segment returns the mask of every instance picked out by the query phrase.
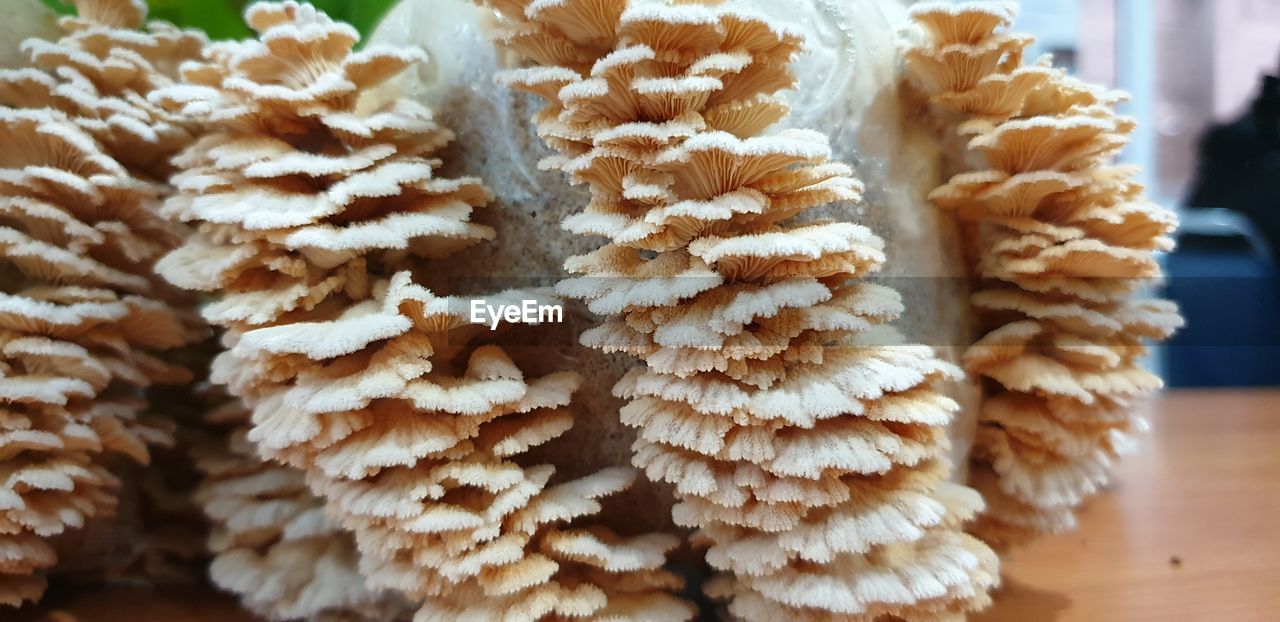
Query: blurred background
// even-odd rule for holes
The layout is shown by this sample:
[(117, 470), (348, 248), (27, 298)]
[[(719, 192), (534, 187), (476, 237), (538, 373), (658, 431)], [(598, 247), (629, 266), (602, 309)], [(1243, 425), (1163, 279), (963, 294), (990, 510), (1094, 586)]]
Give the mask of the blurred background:
[(1085, 79), (1131, 92), (1127, 112), (1141, 122), (1134, 141), (1122, 158), (1142, 166), (1151, 199), (1180, 211), (1183, 224), (1176, 250), (1165, 257), (1168, 278), (1162, 289), (1183, 306), (1188, 325), (1177, 337), (1154, 353), (1153, 364), (1162, 367), (1170, 387), (1280, 385), (1280, 281), (1277, 277), (1276, 253), (1280, 251), (1280, 77), (1280, 0), (1023, 0), (1017, 30), (1038, 36), (1037, 53), (1052, 53), (1055, 64), (1072, 70)]

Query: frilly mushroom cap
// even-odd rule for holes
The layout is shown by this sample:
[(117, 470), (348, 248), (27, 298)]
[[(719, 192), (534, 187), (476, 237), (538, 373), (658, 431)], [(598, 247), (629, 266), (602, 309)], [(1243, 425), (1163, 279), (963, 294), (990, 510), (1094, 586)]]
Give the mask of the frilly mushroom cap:
[[(1024, 86), (1011, 80), (1002, 84), (989, 82), (987, 77), (1001, 68), (1020, 66), (1023, 53), (1032, 41), (1032, 37), (1002, 36), (982, 40), (978, 43), (958, 43), (924, 49), (915, 47), (906, 53), (906, 62), (914, 81), (927, 92), (957, 97), (956, 93), (979, 89), (983, 92), (990, 93), (989, 89), (1002, 86), (1010, 90), (1021, 90)], [(1011, 105), (1002, 97), (994, 97), (992, 103), (1000, 103), (1002, 108)], [(968, 103), (967, 99), (959, 99), (958, 103)]]
[(911, 6), (910, 15), (915, 22), (926, 29), (935, 45), (944, 46), (958, 43), (967, 44), (981, 43), (994, 35), (996, 30), (1010, 27), (1017, 14), (1017, 4), (1005, 2), (925, 2)]
[(981, 79), (970, 89), (963, 91), (951, 91), (938, 95), (935, 99), (938, 103), (950, 109), (965, 113), (975, 113), (993, 117), (1013, 116), (1023, 109), (1028, 95), (1052, 76), (1052, 72), (1047, 68), (1033, 65), (1020, 67), (1007, 74), (1000, 73), (987, 75)]
[(990, 502), (974, 531), (993, 544), (1008, 545), (1074, 526), (1073, 509), (1107, 482), (1110, 463), (1126, 445), (1125, 436), (1143, 426), (1133, 412), (1135, 400), (1161, 387), (1159, 378), (1143, 368), (1144, 339), (1165, 339), (1183, 323), (1172, 302), (1133, 298), (1136, 293), (1162, 276), (1154, 251), (1169, 250), (1176, 219), (1170, 212), (1145, 200), (1131, 168), (1109, 162), (1133, 131), (1133, 121), (1113, 111), (1124, 94), (1110, 93), (1042, 65), (1022, 65), (1021, 50), (1027, 38), (1006, 34), (998, 10), (979, 2), (946, 7), (925, 4), (912, 10), (917, 22), (926, 29), (929, 39), (907, 53), (907, 68), (935, 111), (967, 139), (969, 171), (960, 172), (930, 194), (932, 201), (977, 225), (975, 271), (990, 284), (973, 296), (973, 304), (987, 313), (988, 332), (964, 356), (967, 370), (992, 380), (998, 388), (983, 407), (974, 454), (974, 482)]
[[(609, 242), (595, 252), (567, 259), (565, 269), (575, 275), (556, 286), (561, 295), (584, 300), (591, 311), (609, 317), (580, 338), (589, 347), (635, 355), (646, 363), (625, 375), (613, 391), (629, 401), (619, 416), (640, 432), (632, 462), (653, 480), (673, 484), (679, 499), (672, 513), (677, 523), (694, 529), (713, 566), (730, 574), (707, 591), (731, 601), (730, 612), (746, 620), (766, 620), (779, 615), (868, 619), (881, 615), (921, 616), (976, 610), (988, 602), (984, 592), (995, 583), (993, 554), (958, 528), (980, 505), (972, 494), (947, 488), (943, 427), (958, 405), (936, 393), (935, 383), (960, 373), (922, 346), (907, 346), (885, 325), (902, 311), (901, 299), (889, 289), (853, 280), (876, 271), (886, 261), (883, 240), (851, 223), (802, 222), (797, 217), (820, 205), (860, 199), (862, 187), (848, 166), (833, 162), (826, 135), (806, 130), (765, 131), (789, 112), (775, 95), (795, 82), (788, 65), (803, 43), (797, 33), (773, 21), (711, 2), (669, 4), (602, 0), (489, 1), (503, 17), (499, 43), (532, 66), (510, 70), (500, 80), (548, 100), (534, 120), (555, 154), (540, 163), (591, 189), (591, 203), (563, 223), (571, 232), (602, 237)], [(812, 600), (808, 581), (872, 579), (880, 572), (946, 576), (949, 586), (890, 601), (865, 591), (840, 602)], [(994, 65), (1018, 43), (992, 52)], [(968, 499), (947, 508), (946, 497)], [(901, 519), (913, 528), (894, 530)]]
[(147, 10), (144, 0), (80, 0), (76, 2), (77, 16), (66, 18), (69, 23), (84, 27), (94, 26), (114, 29), (136, 29), (143, 25)]

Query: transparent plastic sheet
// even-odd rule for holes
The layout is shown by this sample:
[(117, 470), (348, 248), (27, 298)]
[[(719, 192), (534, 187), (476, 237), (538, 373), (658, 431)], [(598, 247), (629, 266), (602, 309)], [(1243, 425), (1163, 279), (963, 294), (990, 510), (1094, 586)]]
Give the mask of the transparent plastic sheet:
[(500, 62), (499, 54), (488, 37), (488, 15), (469, 0), (404, 0), (391, 10), (366, 45), (418, 46), (428, 53), (428, 61), (417, 65), (413, 75), (407, 77), (407, 90), (435, 111), (447, 127), (452, 128), (468, 151), (484, 152), (486, 169), (472, 173), (483, 175), (486, 184), (507, 200), (521, 202), (539, 199), (539, 190), (550, 181), (559, 182), (558, 175), (538, 172), (535, 160), (524, 157), (542, 152), (541, 143), (527, 119), (535, 106), (532, 98), (503, 87), (494, 81), (494, 73)]
[[(887, 242), (889, 261), (885, 274), (903, 296), (908, 313), (895, 324), (914, 340), (934, 345), (943, 358), (956, 363), (963, 345), (972, 342), (974, 323), (963, 278), (963, 263), (956, 225), (924, 198), (941, 180), (939, 148), (930, 129), (905, 119), (899, 91), (901, 78), (900, 35), (908, 23), (904, 0), (734, 0), (754, 10), (797, 25), (806, 36), (807, 48), (796, 61), (797, 85), (786, 94), (793, 111), (785, 126), (820, 129), (831, 137), (834, 158), (851, 164), (868, 188), (862, 206), (838, 205), (816, 211), (816, 216), (855, 221), (871, 228)], [(447, 277), (454, 288), (501, 277), (561, 279), (563, 258), (595, 248), (601, 241), (562, 232), (559, 222), (589, 200), (584, 188), (569, 186), (558, 173), (537, 170), (536, 162), (550, 153), (536, 135), (530, 116), (539, 108), (533, 97), (498, 86), (493, 77), (503, 60), (489, 38), (490, 15), (467, 0), (403, 0), (372, 35), (369, 45), (417, 45), (430, 57), (413, 75), (405, 76), (407, 91), (432, 108), (458, 138), (445, 159), (453, 165), (449, 173), (479, 175), (498, 198), (476, 218), (498, 228), (498, 241), (459, 256), (457, 274)], [(547, 369), (569, 365), (586, 376), (585, 388), (579, 395), (574, 429), (546, 449), (572, 474), (627, 462), (634, 434), (613, 415), (621, 404), (607, 389), (632, 363), (627, 359), (569, 346), (546, 359)], [(669, 525), (670, 495), (644, 480), (634, 488), (619, 514), (650, 528)], [(977, 383), (955, 383), (948, 392), (964, 406), (952, 427), (952, 453), (960, 480), (976, 425)], [(585, 310), (569, 308), (571, 322), (592, 322)]]
[(56, 15), (38, 0), (7, 0), (2, 4), (5, 11), (5, 18), (0, 21), (0, 68), (17, 67), (27, 64), (26, 58), (20, 51), (20, 45), (26, 38), (35, 37), (52, 40), (57, 38), (61, 33), (57, 26)]

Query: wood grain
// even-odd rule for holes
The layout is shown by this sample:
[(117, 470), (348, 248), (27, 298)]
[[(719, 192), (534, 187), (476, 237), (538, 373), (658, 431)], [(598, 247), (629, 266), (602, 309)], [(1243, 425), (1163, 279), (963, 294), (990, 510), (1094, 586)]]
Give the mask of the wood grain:
[(1082, 514), (1080, 528), (1073, 533), (1039, 540), (1025, 549), (1013, 551), (1004, 565), (1005, 584), (993, 609), (977, 619), (983, 622), (1102, 622), (1183, 621), (1246, 622), (1280, 620), (1280, 392), (1173, 392), (1153, 404), (1152, 431), (1141, 440), (1137, 454), (1122, 460), (1114, 488), (1093, 500)]
[[(1115, 487), (1092, 501), (1082, 514), (1079, 531), (1045, 539), (1013, 552), (1005, 564), (1005, 583), (992, 610), (976, 618), (981, 622), (1121, 622), (1168, 621), (1259, 622), (1280, 619), (1280, 392), (1174, 392), (1153, 403), (1153, 431), (1141, 440), (1138, 453), (1121, 462)], [(204, 593), (116, 590), (51, 598), (50, 606), (72, 613), (81, 622), (250, 622), (251, 617), (236, 612), (230, 599)]]

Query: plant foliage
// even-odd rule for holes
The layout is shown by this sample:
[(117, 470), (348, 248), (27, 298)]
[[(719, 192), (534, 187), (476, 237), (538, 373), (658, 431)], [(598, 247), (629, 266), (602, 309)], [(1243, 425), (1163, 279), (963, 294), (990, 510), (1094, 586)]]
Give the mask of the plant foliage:
[[(242, 17), (243, 10), (250, 0), (147, 0), (150, 18), (167, 21), (179, 26), (203, 30), (211, 39), (243, 39), (251, 34)], [(353, 25), (366, 38), (397, 0), (309, 0), (312, 4), (333, 18)], [(69, 14), (75, 12), (70, 0), (40, 0), (46, 5), (61, 14)]]

